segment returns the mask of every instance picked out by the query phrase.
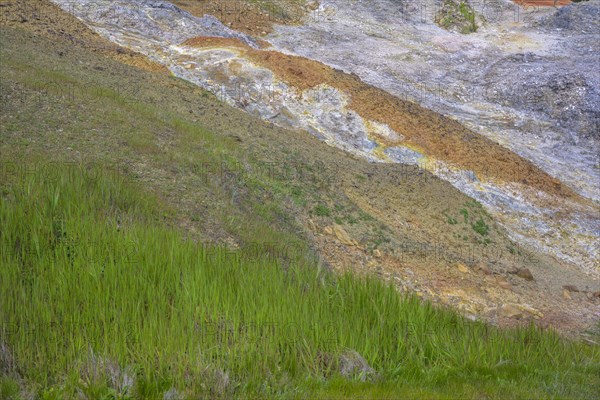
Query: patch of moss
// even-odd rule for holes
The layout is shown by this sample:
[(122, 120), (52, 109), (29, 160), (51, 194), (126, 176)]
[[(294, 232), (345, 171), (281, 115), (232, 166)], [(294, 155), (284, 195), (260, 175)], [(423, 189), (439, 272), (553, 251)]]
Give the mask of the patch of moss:
[(444, 0), (444, 1), (440, 10), (435, 17), (435, 22), (441, 27), (447, 30), (459, 32), (465, 34), (476, 32), (478, 28), (476, 21), (476, 15), (472, 7), (466, 1)]

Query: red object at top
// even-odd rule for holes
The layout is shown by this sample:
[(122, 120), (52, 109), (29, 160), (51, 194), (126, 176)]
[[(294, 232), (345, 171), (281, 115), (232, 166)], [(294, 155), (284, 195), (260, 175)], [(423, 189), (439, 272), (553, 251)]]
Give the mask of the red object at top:
[(570, 0), (512, 0), (516, 3), (520, 5), (525, 7), (529, 6), (546, 7), (555, 7), (568, 5), (573, 2)]

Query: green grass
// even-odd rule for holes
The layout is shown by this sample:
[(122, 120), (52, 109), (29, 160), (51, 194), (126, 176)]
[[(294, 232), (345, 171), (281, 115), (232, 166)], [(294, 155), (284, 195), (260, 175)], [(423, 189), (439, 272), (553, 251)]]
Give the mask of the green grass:
[(467, 34), (476, 32), (478, 28), (475, 12), (468, 2), (462, 1), (459, 2), (454, 0), (444, 0), (442, 8), (436, 15), (436, 23), (445, 29), (451, 29), (456, 28), (461, 34)]
[(320, 204), (316, 206), (315, 207), (313, 211), (315, 215), (319, 216), (330, 217), (331, 215), (331, 211), (327, 206)]
[(464, 223), (468, 223), (468, 210), (465, 208), (461, 208), (459, 211), (459, 213), (463, 215), (464, 221)]
[[(486, 246), (495, 241), (488, 236), (491, 234), (492, 229), (486, 221), (493, 223), (493, 221), (490, 216), (486, 213), (481, 204), (473, 200), (464, 203), (463, 207), (458, 210), (458, 214), (462, 215), (463, 231), (473, 230), (478, 236), (471, 238), (463, 232), (459, 233), (454, 233), (455, 237), (464, 241), (468, 241), (472, 239), (475, 243)], [(450, 214), (450, 210), (446, 209), (443, 213), (447, 224), (452, 225), (458, 225), (460, 217), (455, 217)]]
[(469, 4), (463, 1), (459, 5), (459, 9), (462, 16), (467, 21), (469, 25), (463, 28), (461, 32), (466, 34), (476, 32), (477, 28), (478, 28), (475, 21), (475, 14), (473, 10)]
[(483, 236), (487, 235), (489, 232), (489, 226), (484, 222), (482, 218), (479, 218), (472, 226), (473, 230), (480, 235)]
[(458, 222), (457, 219), (450, 216), (445, 213), (444, 214), (445, 218), (446, 216), (446, 222), (451, 225), (455, 225), (459, 223)]
[[(467, 321), (452, 312), (434, 308), (414, 297), (403, 297), (393, 288), (373, 278), (335, 275), (306, 262), (303, 254), (295, 254), (287, 267), (266, 252), (233, 251), (196, 244), (165, 224), (165, 207), (145, 191), (122, 176), (109, 170), (90, 176), (83, 168), (57, 166), (50, 175), (3, 169), (0, 191), (0, 291), (0, 345), (0, 392), (4, 398), (18, 397), (22, 386), (46, 399), (72, 398), (79, 392), (87, 398), (160, 398), (173, 387), (185, 397), (366, 398), (390, 397), (465, 398), (591, 398), (600, 383), (600, 353), (597, 348), (573, 343), (534, 328), (502, 331), (484, 324)], [(376, 373), (340, 375), (341, 356), (351, 350), (359, 353)], [(36, 171), (25, 164), (24, 171)]]

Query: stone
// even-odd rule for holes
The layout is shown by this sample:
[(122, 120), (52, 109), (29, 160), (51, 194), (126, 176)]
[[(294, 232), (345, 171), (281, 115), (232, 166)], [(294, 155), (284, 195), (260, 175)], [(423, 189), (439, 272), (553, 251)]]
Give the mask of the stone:
[(509, 303), (507, 304), (503, 304), (499, 309), (499, 315), (506, 318), (514, 318), (519, 319), (523, 317), (523, 311), (518, 305)]
[(469, 268), (463, 264), (462, 263), (458, 263), (457, 266), (458, 271), (464, 274), (469, 273)]
[(544, 314), (538, 310), (530, 306), (523, 304), (522, 305), (518, 305), (519, 308), (524, 311), (532, 315), (537, 318), (543, 318), (544, 316)]
[(172, 388), (165, 392), (163, 396), (163, 400), (179, 400), (183, 398), (180, 394), (175, 388)]
[(499, 286), (504, 289), (510, 290), (512, 287), (512, 286), (505, 277), (499, 276), (501, 277), (497, 277), (496, 281), (498, 285)]
[(376, 372), (359, 353), (353, 350), (349, 350), (340, 355), (339, 364), (340, 374), (347, 378), (357, 378), (361, 381), (364, 382), (377, 376)]
[(531, 272), (528, 268), (521, 268), (517, 269), (516, 275), (520, 277), (529, 281), (533, 281), (535, 279), (534, 278)]
[(522, 278), (530, 281), (534, 280), (533, 276), (531, 272), (528, 268), (520, 268), (514, 267), (510, 269), (509, 268), (508, 273), (515, 275), (516, 275)]
[(477, 271), (482, 273), (486, 275), (488, 275), (492, 274), (492, 272), (487, 265), (483, 264), (479, 264), (475, 267)]
[(339, 225), (335, 224), (333, 227), (333, 231), (338, 240), (343, 244), (350, 246), (356, 246), (356, 243), (344, 229)]
[(305, 6), (307, 10), (313, 11), (319, 8), (319, 2), (317, 1), (312, 0), (305, 4), (307, 5)]
[(572, 297), (569, 290), (565, 289), (563, 289), (562, 294), (563, 298), (567, 300), (572, 300)]

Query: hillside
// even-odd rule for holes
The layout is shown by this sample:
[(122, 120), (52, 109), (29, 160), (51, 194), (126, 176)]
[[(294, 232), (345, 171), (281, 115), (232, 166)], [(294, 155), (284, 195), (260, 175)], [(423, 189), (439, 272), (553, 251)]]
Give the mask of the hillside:
[[(3, 397), (84, 398), (271, 397), (295, 398), (452, 397), (592, 397), (598, 382), (597, 289), (583, 270), (515, 241), (483, 206), (423, 167), (394, 163), (374, 163), (327, 144), (299, 127), (286, 128), (226, 104), (216, 95), (169, 73), (166, 67), (136, 51), (112, 44), (49, 1), (2, 2), (1, 48), (1, 246), (2, 250), (0, 388)], [(349, 85), (364, 85), (346, 73), (337, 77)], [(441, 118), (422, 108), (414, 118)], [(540, 182), (551, 182), (551, 178), (540, 172)]]

